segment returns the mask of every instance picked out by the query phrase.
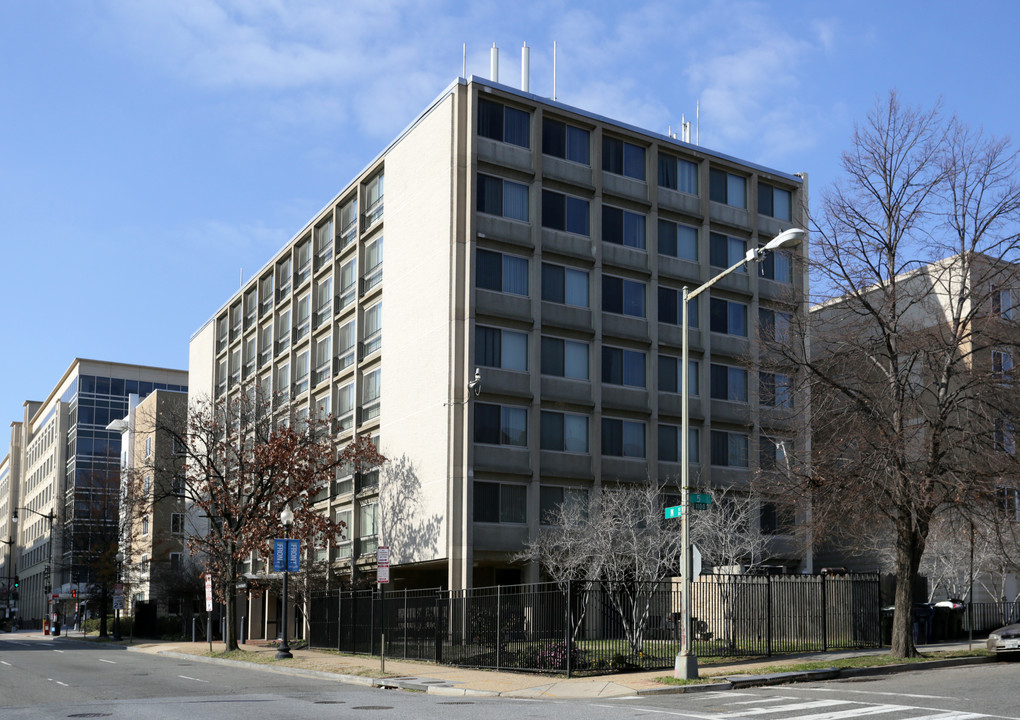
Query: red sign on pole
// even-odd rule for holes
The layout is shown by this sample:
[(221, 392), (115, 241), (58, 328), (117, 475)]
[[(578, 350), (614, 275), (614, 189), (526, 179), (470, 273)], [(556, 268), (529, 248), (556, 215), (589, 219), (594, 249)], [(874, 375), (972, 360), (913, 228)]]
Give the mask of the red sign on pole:
[(389, 546), (379, 546), (377, 550), (377, 583), (389, 583)]

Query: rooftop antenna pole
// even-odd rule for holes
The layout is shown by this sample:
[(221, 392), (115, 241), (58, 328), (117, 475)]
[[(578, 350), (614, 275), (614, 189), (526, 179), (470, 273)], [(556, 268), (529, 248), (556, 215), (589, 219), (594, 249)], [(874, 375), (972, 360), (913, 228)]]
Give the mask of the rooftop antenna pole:
[(552, 98), (554, 101), (557, 100), (557, 43), (554, 39), (553, 67), (553, 94)]
[(522, 76), (521, 83), (521, 90), (525, 92), (530, 92), (530, 50), (525, 41), (522, 48), (522, 67), (521, 72)]
[(700, 98), (696, 104), (696, 140), (695, 144), (700, 146)]
[(239, 269), (239, 287), (243, 289), (243, 267), (242, 267), (240, 268)]
[(466, 43), (463, 44), (462, 65), (462, 77), (466, 78)]
[(490, 79), (497, 84), (499, 82), (498, 61), (498, 49), (495, 43), (493, 43), (490, 53)]

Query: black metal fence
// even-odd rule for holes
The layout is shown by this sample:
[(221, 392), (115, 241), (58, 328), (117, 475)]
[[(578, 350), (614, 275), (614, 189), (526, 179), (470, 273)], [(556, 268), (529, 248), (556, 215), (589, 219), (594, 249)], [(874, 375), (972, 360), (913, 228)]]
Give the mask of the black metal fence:
[(961, 634), (969, 632), (971, 619), (973, 617), (973, 630), (975, 634), (985, 634), (1001, 626), (1020, 622), (1020, 602), (1006, 602), (973, 603), (970, 608), (964, 607), (960, 612), (962, 621), (961, 626)]
[[(380, 593), (375, 590), (335, 592), (311, 598), (309, 644), (346, 652), (379, 654), (384, 627), (387, 656), (474, 667), (574, 674), (595, 674), (630, 669), (670, 669), (681, 646), (681, 582), (661, 582), (617, 584), (574, 582), (562, 587), (554, 583), (476, 588), (454, 591), (414, 590)], [(881, 639), (878, 575), (798, 576), (711, 575), (700, 578), (692, 585), (692, 644), (698, 656), (752, 656), (846, 648), (878, 647)]]

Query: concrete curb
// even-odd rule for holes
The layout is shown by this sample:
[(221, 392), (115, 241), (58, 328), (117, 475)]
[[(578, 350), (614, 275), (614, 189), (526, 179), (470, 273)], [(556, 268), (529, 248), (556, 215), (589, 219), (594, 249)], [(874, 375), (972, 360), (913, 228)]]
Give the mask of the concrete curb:
[(387, 687), (384, 680), (360, 676), (281, 666), (275, 666), (236, 660), (209, 657), (171, 651), (160, 651), (155, 654), (161, 656), (220, 665), (247, 668), (314, 679), (322, 679), (351, 684), (373, 687)]

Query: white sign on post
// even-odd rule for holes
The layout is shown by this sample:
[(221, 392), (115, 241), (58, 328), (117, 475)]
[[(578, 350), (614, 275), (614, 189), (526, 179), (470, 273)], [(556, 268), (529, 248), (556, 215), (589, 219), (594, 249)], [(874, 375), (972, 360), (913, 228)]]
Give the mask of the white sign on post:
[(377, 583), (389, 583), (389, 546), (379, 546), (377, 550)]
[(210, 613), (213, 609), (213, 604), (212, 581), (211, 576), (207, 574), (206, 579), (205, 587), (206, 601), (206, 611)]

